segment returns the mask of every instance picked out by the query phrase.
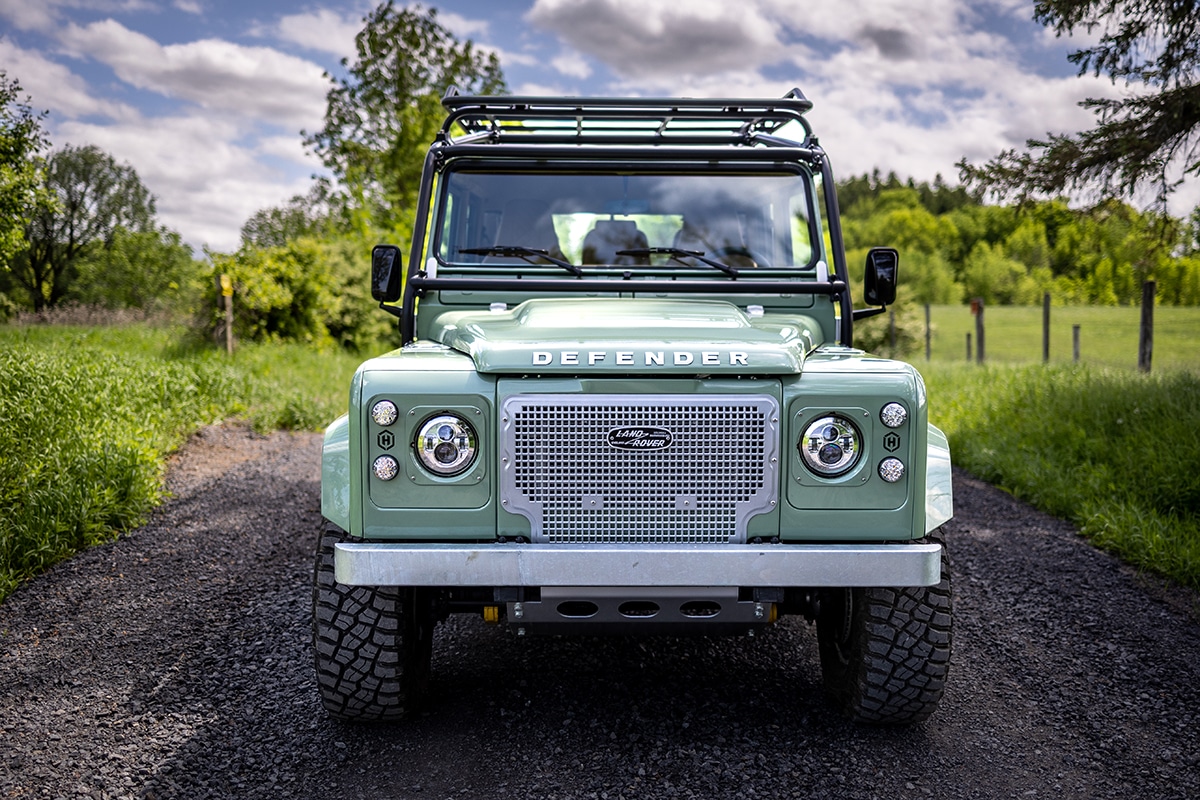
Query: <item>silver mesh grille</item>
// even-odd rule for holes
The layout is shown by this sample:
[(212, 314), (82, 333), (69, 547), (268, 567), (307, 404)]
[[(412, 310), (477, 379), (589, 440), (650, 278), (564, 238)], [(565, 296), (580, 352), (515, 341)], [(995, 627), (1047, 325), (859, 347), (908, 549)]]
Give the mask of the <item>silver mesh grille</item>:
[[(777, 499), (778, 404), (768, 396), (519, 395), (505, 401), (502, 409), (501, 496), (505, 509), (529, 518), (535, 542), (744, 543), (748, 518), (771, 509)], [(671, 444), (654, 450), (621, 449), (620, 432), (636, 428), (667, 434)]]

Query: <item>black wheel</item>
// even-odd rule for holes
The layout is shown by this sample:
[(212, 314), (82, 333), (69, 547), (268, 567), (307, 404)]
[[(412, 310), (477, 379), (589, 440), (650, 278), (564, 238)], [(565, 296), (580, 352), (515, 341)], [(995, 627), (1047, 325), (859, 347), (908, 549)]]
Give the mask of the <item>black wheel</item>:
[(922, 721), (935, 711), (943, 695), (949, 665), (952, 621), (951, 580), (947, 551), (939, 531), (926, 540), (942, 544), (941, 582), (929, 587), (843, 589), (831, 591), (825, 596), (816, 622), (825, 688), (833, 700), (851, 719), (874, 724), (908, 724)]
[(313, 632), (316, 670), (322, 703), (332, 717), (350, 720), (387, 720), (401, 717), (418, 707), (428, 683), (434, 622), (428, 591), (410, 588), (349, 586), (337, 583), (334, 577), (333, 546), (345, 536), (343, 529), (323, 520), (315, 559), (313, 601)]

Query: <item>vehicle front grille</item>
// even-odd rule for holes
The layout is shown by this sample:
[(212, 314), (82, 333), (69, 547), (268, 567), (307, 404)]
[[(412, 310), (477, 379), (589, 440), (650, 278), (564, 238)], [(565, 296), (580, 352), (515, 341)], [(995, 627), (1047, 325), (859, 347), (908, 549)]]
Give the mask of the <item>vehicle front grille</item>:
[[(500, 450), (501, 498), (505, 509), (529, 518), (534, 542), (744, 543), (748, 518), (772, 509), (778, 500), (779, 410), (775, 398), (759, 395), (517, 395), (503, 403)], [(627, 449), (636, 429), (652, 433), (651, 449)]]

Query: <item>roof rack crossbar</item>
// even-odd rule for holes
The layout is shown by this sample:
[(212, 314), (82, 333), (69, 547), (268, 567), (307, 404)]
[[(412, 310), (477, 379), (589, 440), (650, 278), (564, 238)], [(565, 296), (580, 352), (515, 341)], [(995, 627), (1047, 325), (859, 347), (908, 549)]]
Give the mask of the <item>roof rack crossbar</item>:
[(796, 88), (783, 98), (759, 99), (699, 98), (612, 98), (505, 96), (467, 96), (448, 91), (442, 102), (449, 113), (442, 130), (448, 134), (455, 123), (468, 134), (486, 130), (531, 134), (549, 130), (558, 131), (571, 124), (580, 138), (606, 130), (637, 131), (637, 123), (647, 123), (653, 126), (646, 134), (656, 136), (702, 131), (735, 133), (747, 142), (752, 132), (773, 133), (790, 122), (799, 122), (807, 138), (813, 134), (804, 115), (813, 105)]

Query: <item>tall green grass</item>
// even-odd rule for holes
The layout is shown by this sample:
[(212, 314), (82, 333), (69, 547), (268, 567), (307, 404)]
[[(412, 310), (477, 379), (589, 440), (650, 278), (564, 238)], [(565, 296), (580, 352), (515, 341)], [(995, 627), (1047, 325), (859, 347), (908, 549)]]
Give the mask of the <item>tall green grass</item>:
[(349, 378), (360, 359), (337, 351), (320, 352), (298, 345), (250, 345), (239, 350), (232, 359), (209, 348), (184, 345), (179, 331), (136, 326), (84, 328), (38, 327), (0, 327), (0, 601), (22, 581), (75, 552), (141, 523), (150, 509), (162, 499), (163, 458), (197, 428), (233, 416), (249, 419), (259, 428), (318, 429), (345, 409)]
[(1029, 365), (984, 367), (937, 365), (923, 369), (928, 384), (932, 420), (948, 433), (955, 464), (1055, 515), (1075, 522), (1087, 538), (1133, 564), (1200, 590), (1200, 378), (1188, 371), (1154, 375), (1086, 367)]

